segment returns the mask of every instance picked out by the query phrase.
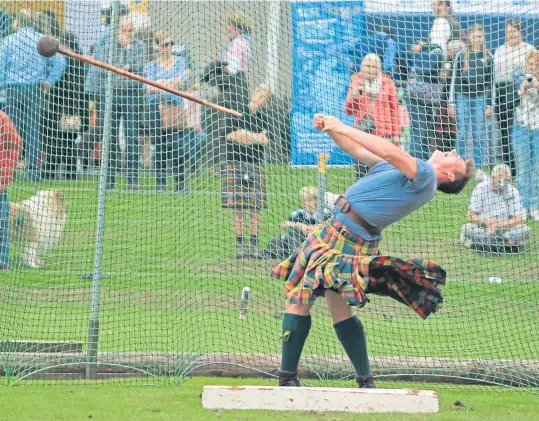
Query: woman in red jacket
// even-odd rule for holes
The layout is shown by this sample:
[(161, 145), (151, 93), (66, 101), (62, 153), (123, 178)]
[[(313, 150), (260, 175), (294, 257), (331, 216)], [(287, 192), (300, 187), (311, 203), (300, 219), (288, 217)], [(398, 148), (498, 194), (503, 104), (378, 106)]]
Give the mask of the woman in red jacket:
[[(399, 103), (395, 85), (390, 76), (383, 73), (381, 60), (378, 55), (371, 53), (363, 58), (360, 72), (352, 75), (350, 86), (345, 103), (345, 112), (349, 115), (354, 115), (355, 119), (354, 124), (357, 129), (379, 136), (383, 137), (397, 145), (402, 131), (401, 121), (399, 113)], [(357, 173), (358, 178), (366, 173), (366, 169), (358, 162)]]
[(9, 250), (10, 246), (9, 231), (9, 216), (8, 187), (12, 180), (14, 172), (18, 165), (19, 156), (22, 145), (22, 141), (12, 121), (8, 115), (0, 111), (0, 271), (9, 269)]
[(354, 115), (356, 128), (387, 139), (397, 144), (402, 130), (399, 114), (399, 102), (395, 85), (390, 77), (382, 72), (381, 60), (378, 55), (372, 53), (365, 56), (361, 65), (361, 72), (352, 75), (350, 85), (345, 104), (345, 110), (348, 115)]

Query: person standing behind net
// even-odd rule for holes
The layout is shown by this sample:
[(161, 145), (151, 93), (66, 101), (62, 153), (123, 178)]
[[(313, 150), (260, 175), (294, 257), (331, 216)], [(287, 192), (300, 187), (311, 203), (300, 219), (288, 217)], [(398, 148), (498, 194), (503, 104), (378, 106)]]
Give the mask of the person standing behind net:
[[(167, 163), (171, 154), (172, 172), (175, 179), (175, 190), (179, 192), (186, 192), (186, 171), (189, 161), (189, 148), (187, 144), (187, 131), (183, 98), (154, 87), (147, 84), (146, 89), (148, 96), (150, 125), (155, 151), (156, 191), (161, 193), (166, 191)], [(187, 60), (183, 57), (172, 55), (172, 50), (174, 43), (172, 35), (165, 31), (157, 31), (155, 37), (159, 52), (155, 60), (148, 62), (146, 69), (146, 77), (169, 87), (184, 91), (189, 82)], [(171, 122), (164, 117), (171, 113)]]
[[(112, 99), (111, 126), (109, 164), (106, 187), (109, 190), (115, 188), (117, 173), (120, 169), (121, 154), (119, 142), (120, 130), (120, 122), (123, 121), (127, 151), (126, 158), (127, 190), (135, 191), (139, 189), (140, 153), (139, 134), (143, 108), (143, 85), (139, 82), (115, 73), (111, 73), (113, 92)], [(147, 56), (148, 50), (144, 42), (135, 40), (133, 36), (133, 26), (130, 15), (119, 16), (118, 29), (118, 43), (113, 46), (114, 52), (111, 64), (109, 61), (109, 44), (100, 45), (101, 50), (95, 49), (95, 59), (142, 76), (148, 58)], [(105, 70), (101, 69), (97, 73), (104, 73), (98, 79), (105, 81)]]
[(506, 42), (496, 49), (494, 56), (494, 79), (495, 87), (494, 110), (498, 120), (499, 127), (501, 134), (502, 157), (504, 163), (510, 166), (513, 174), (515, 174), (515, 167), (514, 158), (510, 143), (514, 121), (514, 112), (519, 103), (518, 93), (515, 84), (515, 77), (526, 73), (526, 56), (529, 52), (535, 50), (533, 46), (522, 40), (521, 22), (518, 18), (508, 19), (505, 26)]
[[(378, 55), (371, 53), (364, 57), (361, 64), (361, 72), (352, 75), (349, 90), (345, 102), (345, 112), (349, 115), (354, 115), (354, 126), (359, 129), (382, 137), (398, 145), (399, 137), (402, 132), (399, 115), (399, 102), (395, 84), (389, 75), (383, 73), (381, 60)], [(358, 178), (364, 172), (359, 169)]]
[(233, 12), (227, 19), (227, 23), (228, 43), (221, 56), (221, 60), (228, 63), (228, 68), (229, 74), (247, 77), (247, 73), (249, 65), (252, 59), (251, 32), (251, 22), (242, 12)]
[(301, 354), (311, 326), (310, 310), (317, 297), (324, 296), (338, 337), (354, 366), (359, 387), (366, 388), (375, 387), (370, 369), (363, 326), (358, 317), (353, 315), (351, 306), (363, 307), (367, 302), (367, 294), (386, 295), (410, 307), (423, 319), (437, 311), (443, 299), (438, 286), (445, 284), (446, 273), (437, 263), (422, 259), (411, 259), (405, 261), (395, 257), (378, 255), (378, 246), (384, 228), (402, 219), (434, 198), (437, 190), (455, 195), (464, 189), (473, 171), (473, 162), (464, 160), (455, 152), (434, 152), (428, 161), (416, 159), (385, 139), (347, 126), (336, 118), (315, 114), (313, 123), (316, 129), (325, 131), (344, 152), (368, 166), (369, 173), (351, 186), (335, 203), (334, 215), (318, 229), (312, 232), (300, 248), (272, 271), (272, 277), (285, 281), (286, 309), (282, 326), (282, 356), (279, 374), (279, 386), (299, 386), (297, 371)]
[(527, 53), (527, 77), (522, 80), (519, 91), (520, 103), (515, 112), (515, 125), (513, 129), (513, 146), (515, 151), (517, 182), (517, 186), (522, 197), (522, 201), (528, 218), (539, 221), (539, 51), (535, 50)]
[(0, 111), (0, 271), (9, 270), (9, 264), (10, 241), (9, 232), (9, 211), (8, 188), (12, 181), (14, 173), (18, 165), (20, 151), (22, 147), (22, 140), (9, 116), (5, 113)]
[(221, 187), (221, 207), (233, 210), (236, 238), (236, 259), (260, 259), (263, 254), (259, 247), (258, 234), (262, 210), (267, 207), (266, 186), (263, 164), (265, 147), (268, 143), (267, 131), (263, 127), (263, 122), (255, 116), (249, 113), (249, 92), (242, 75), (229, 75), (227, 64), (219, 60), (206, 65), (202, 81), (216, 87), (219, 93), (211, 102), (242, 112), (243, 118), (232, 117), (208, 108), (203, 123), (203, 130), (213, 139), (212, 143), (222, 146), (218, 158), (223, 165), (221, 169), (222, 180)]
[[(476, 170), (476, 178), (481, 178), (483, 168), (488, 162), (488, 155), (486, 125), (485, 115), (493, 112), (491, 107), (493, 92), (492, 88), (493, 60), (487, 48), (484, 29), (481, 25), (477, 24), (468, 27), (468, 42), (466, 51), (457, 53), (455, 58), (450, 90), (449, 113), (457, 118), (457, 134), (456, 149), (460, 156), (467, 157), (473, 157)], [(471, 140), (473, 147), (469, 152), (468, 144)]]
[(66, 66), (66, 60), (62, 55), (58, 54), (50, 58), (44, 58), (36, 51), (36, 45), (42, 34), (40, 24), (41, 15), (24, 9), (19, 12), (18, 21), (19, 29), (14, 33), (3, 40), (0, 49), (0, 88), (4, 88), (6, 92), (6, 112), (13, 121), (23, 140), (23, 148), (27, 165), (27, 180), (32, 181), (39, 181), (41, 177), (41, 171), (39, 163), (41, 148), (40, 130), (45, 101), (50, 90), (62, 76)]
[(412, 50), (415, 54), (421, 52), (423, 46), (428, 44), (433, 45), (437, 45), (442, 49), (444, 57), (447, 57), (447, 52), (448, 42), (455, 39), (460, 39), (460, 24), (458, 18), (454, 15), (451, 2), (450, 0), (433, 0), (432, 5), (433, 13), (435, 17), (429, 36), (429, 42), (427, 43), (421, 40), (417, 41), (415, 45), (412, 46)]

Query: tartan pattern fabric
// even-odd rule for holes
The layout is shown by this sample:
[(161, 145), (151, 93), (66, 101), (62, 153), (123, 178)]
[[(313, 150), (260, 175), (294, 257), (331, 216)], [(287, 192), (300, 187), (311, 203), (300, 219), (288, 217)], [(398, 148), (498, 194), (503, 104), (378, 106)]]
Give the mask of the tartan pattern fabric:
[(368, 302), (367, 293), (388, 296), (408, 306), (424, 319), (438, 310), (443, 301), (439, 286), (445, 284), (446, 272), (436, 263), (426, 259), (412, 258), (405, 261), (395, 257), (378, 255), (378, 241), (367, 241), (350, 231), (341, 223), (332, 217), (308, 236), (302, 245), (286, 260), (273, 269), (271, 277), (286, 281), (285, 293), (289, 303), (313, 304), (318, 296), (323, 296), (326, 289), (331, 289), (342, 295), (352, 306), (362, 307)]
[(243, 162), (229, 162), (226, 166), (221, 188), (221, 204), (223, 208), (242, 210), (246, 209), (257, 210), (265, 209), (267, 205), (266, 182), (264, 168), (258, 164)]

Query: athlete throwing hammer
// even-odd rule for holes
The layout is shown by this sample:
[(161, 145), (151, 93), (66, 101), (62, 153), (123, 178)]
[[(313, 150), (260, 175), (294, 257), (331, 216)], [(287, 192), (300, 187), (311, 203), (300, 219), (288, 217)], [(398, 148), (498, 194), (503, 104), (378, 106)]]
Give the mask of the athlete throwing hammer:
[(300, 357), (311, 326), (310, 310), (317, 297), (325, 297), (337, 336), (354, 366), (359, 388), (375, 388), (370, 369), (363, 326), (358, 317), (353, 314), (351, 306), (363, 307), (367, 301), (367, 294), (386, 295), (410, 307), (423, 319), (437, 311), (443, 300), (439, 287), (445, 283), (446, 272), (435, 262), (416, 258), (407, 260), (378, 254), (378, 247), (383, 229), (407, 216), (433, 199), (437, 190), (450, 194), (457, 194), (463, 190), (473, 172), (473, 163), (462, 159), (456, 152), (434, 152), (428, 161), (416, 159), (383, 138), (363, 132), (346, 125), (334, 117), (316, 114), (313, 122), (316, 129), (326, 132), (342, 150), (368, 167), (368, 174), (352, 185), (336, 202), (332, 217), (312, 233), (294, 253), (272, 271), (272, 277), (286, 281), (285, 290), (287, 299), (282, 328), (282, 356), (279, 374), (279, 386), (300, 386), (297, 375)]

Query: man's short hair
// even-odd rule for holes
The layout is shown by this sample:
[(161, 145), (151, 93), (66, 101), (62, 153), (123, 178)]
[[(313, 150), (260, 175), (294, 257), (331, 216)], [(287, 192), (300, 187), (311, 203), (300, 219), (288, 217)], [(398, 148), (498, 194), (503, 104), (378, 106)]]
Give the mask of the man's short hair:
[(455, 174), (455, 179), (452, 181), (439, 184), (438, 189), (440, 191), (447, 194), (457, 194), (461, 192), (465, 187), (471, 178), (473, 174), (474, 170), (474, 165), (473, 160), (469, 159), (465, 161), (466, 165), (466, 170), (464, 174)]

